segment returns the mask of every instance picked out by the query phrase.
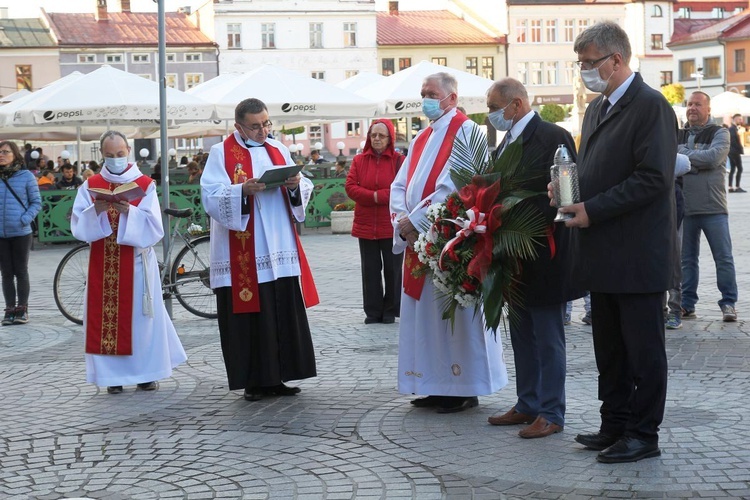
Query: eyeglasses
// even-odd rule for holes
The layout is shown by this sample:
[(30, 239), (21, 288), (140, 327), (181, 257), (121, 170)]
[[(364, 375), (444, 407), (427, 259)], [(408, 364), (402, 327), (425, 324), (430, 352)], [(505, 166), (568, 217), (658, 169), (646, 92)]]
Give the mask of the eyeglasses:
[(261, 124), (255, 124), (251, 126), (247, 126), (242, 124), (239, 125), (246, 129), (252, 132), (258, 132), (262, 130), (263, 129), (269, 129), (272, 127), (273, 123), (269, 120)]
[(576, 61), (576, 65), (578, 66), (579, 70), (586, 70), (593, 69), (596, 65), (596, 64), (606, 60), (614, 55), (614, 53), (609, 54), (593, 61)]
[(374, 133), (376, 134), (370, 134), (370, 138), (373, 139), (384, 139), (388, 138), (388, 135), (384, 134), (380, 134)]
[(0, 150), (0, 154), (9, 155), (13, 154), (14, 153), (10, 150)]

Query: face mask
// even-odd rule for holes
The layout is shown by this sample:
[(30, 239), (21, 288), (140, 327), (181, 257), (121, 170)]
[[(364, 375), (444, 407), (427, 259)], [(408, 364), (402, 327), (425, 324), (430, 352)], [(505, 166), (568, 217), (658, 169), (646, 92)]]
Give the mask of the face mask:
[(105, 157), (104, 161), (106, 168), (112, 173), (118, 175), (123, 173), (127, 169), (128, 165), (128, 157), (115, 157), (117, 158)]
[(586, 70), (581, 70), (580, 73), (581, 77), (586, 88), (593, 92), (601, 93), (606, 89), (608, 81), (614, 73), (614, 70), (606, 80), (602, 79), (599, 73), (599, 68), (606, 63), (609, 58), (605, 59), (598, 67)]
[(446, 98), (440, 100), (433, 98), (423, 98), (422, 109), (423, 112), (426, 117), (431, 120), (435, 120), (439, 118), (443, 115), (444, 111), (440, 107), (440, 102), (450, 96), (446, 96)]
[(264, 144), (260, 143), (248, 138), (248, 139), (245, 140), (245, 144), (249, 147), (258, 147), (263, 145)]
[(515, 114), (511, 119), (506, 119), (504, 116), (504, 112), (507, 107), (513, 102), (511, 101), (506, 107), (488, 114), (488, 118), (491, 124), (496, 130), (501, 131), (507, 131), (511, 129), (513, 125), (513, 119), (515, 118)]

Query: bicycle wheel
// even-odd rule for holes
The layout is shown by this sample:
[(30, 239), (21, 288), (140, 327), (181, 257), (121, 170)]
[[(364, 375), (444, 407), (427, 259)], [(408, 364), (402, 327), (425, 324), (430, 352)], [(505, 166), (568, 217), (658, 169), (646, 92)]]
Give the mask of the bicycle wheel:
[(191, 241), (189, 245), (184, 247), (173, 261), (170, 276), (173, 292), (178, 301), (190, 312), (198, 316), (206, 318), (218, 318), (215, 294), (210, 287), (210, 260), (209, 256), (210, 236), (202, 236)]
[(90, 256), (90, 248), (88, 244), (81, 244), (70, 251), (63, 257), (56, 270), (53, 283), (53, 294), (57, 307), (66, 318), (82, 326), (83, 320), (86, 286)]

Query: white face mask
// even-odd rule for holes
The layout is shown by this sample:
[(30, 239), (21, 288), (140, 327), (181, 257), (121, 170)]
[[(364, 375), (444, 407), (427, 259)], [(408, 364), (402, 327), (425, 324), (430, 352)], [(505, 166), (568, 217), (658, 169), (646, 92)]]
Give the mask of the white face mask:
[(512, 101), (503, 108), (488, 114), (488, 118), (491, 124), (496, 130), (501, 131), (507, 131), (511, 129), (513, 125), (513, 120), (515, 117), (515, 113), (512, 118), (506, 119), (504, 116), (505, 109), (512, 103)]
[(128, 165), (128, 157), (115, 157), (117, 158), (109, 157), (104, 158), (104, 163), (107, 169), (112, 173), (118, 175), (123, 173), (127, 169)]
[(601, 93), (606, 89), (608, 81), (614, 73), (614, 70), (606, 80), (602, 79), (599, 73), (599, 68), (608, 61), (611, 56), (606, 59), (597, 67), (586, 70), (581, 70), (580, 73), (581, 77), (586, 88), (593, 92)]

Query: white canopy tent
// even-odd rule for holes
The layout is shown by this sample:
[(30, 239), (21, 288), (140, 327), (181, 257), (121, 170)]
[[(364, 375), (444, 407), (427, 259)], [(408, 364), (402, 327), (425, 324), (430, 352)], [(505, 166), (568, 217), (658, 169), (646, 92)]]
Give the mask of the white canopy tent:
[(710, 104), (712, 116), (717, 117), (731, 116), (738, 113), (744, 116), (750, 116), (750, 98), (745, 97), (737, 93), (729, 91), (725, 91), (711, 98)]
[(0, 98), (0, 103), (8, 103), (25, 96), (31, 93), (28, 89), (22, 89), (8, 95), (4, 97)]
[(348, 91), (356, 93), (360, 89), (372, 84), (383, 81), (386, 77), (377, 73), (361, 72), (339, 83), (335, 84), (335, 86)]

